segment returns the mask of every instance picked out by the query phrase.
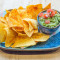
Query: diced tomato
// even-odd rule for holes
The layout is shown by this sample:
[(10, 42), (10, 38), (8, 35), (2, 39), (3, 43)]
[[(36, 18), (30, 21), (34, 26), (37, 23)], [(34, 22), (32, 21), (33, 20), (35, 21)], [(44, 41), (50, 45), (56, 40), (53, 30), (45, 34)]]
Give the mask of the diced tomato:
[(46, 19), (50, 16), (48, 15), (50, 14), (46, 13), (42, 16)]
[(39, 17), (42, 17), (43, 15), (43, 13), (41, 13), (40, 12)]
[(55, 11), (55, 14), (57, 14), (57, 11)]
[(53, 12), (53, 9), (49, 9), (48, 8), (47, 13)]
[(54, 16), (55, 15), (55, 11), (54, 10), (51, 14)]
[(53, 15), (49, 15), (49, 17), (53, 17)]
[(45, 20), (45, 23), (48, 24), (51, 22), (49, 20)]
[(51, 17), (55, 16), (55, 11), (53, 11), (50, 16)]

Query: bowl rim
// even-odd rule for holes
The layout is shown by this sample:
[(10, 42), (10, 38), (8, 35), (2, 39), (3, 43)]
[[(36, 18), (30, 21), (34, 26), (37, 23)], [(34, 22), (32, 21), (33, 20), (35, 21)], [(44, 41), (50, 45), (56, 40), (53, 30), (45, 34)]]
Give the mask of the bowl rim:
[[(54, 29), (60, 26), (60, 23), (55, 27), (52, 28), (46, 27), (42, 25), (41, 24), (39, 20), (39, 14), (43, 12), (46, 12), (48, 10), (44, 10), (38, 14), (37, 18), (38, 24), (40, 24), (43, 28), (50, 29)], [(60, 15), (60, 12), (58, 10), (52, 9), (58, 12)]]

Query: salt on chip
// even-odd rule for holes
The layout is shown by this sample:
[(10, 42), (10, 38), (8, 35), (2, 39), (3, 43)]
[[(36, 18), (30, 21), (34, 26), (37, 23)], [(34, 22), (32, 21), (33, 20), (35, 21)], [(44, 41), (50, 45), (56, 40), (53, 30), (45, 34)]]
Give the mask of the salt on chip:
[(6, 32), (4, 28), (5, 28), (5, 24), (1, 23), (0, 24), (0, 43), (4, 42), (6, 38)]
[(25, 37), (16, 37), (15, 42), (11, 47), (13, 48), (16, 47), (26, 47), (36, 45), (36, 42), (32, 39), (28, 37), (24, 36)]
[(7, 27), (6, 29), (5, 27), (5, 29), (7, 33), (6, 40), (5, 41), (5, 45), (6, 47), (10, 47), (14, 42), (14, 40), (16, 36), (16, 32), (15, 32), (11, 29)]
[(40, 42), (44, 42), (48, 40), (50, 36), (51, 35), (47, 35), (42, 33), (36, 33), (32, 35), (32, 39), (34, 39), (34, 41)]
[(51, 3), (50, 3), (44, 8), (42, 9), (44, 10), (51, 9)]

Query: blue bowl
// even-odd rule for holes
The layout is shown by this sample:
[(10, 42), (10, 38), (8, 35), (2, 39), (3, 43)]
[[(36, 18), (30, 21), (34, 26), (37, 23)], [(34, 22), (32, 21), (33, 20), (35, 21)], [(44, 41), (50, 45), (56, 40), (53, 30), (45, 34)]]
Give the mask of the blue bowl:
[[(47, 10), (40, 12), (37, 17), (38, 25), (38, 32), (42, 31), (40, 32), (47, 34), (51, 34), (57, 30), (59, 28), (60, 24), (59, 23), (56, 27), (50, 28), (43, 26), (41, 24), (39, 20), (39, 14), (43, 12), (44, 14), (46, 11)], [(56, 11), (59, 13), (60, 13), (59, 11), (55, 10)]]

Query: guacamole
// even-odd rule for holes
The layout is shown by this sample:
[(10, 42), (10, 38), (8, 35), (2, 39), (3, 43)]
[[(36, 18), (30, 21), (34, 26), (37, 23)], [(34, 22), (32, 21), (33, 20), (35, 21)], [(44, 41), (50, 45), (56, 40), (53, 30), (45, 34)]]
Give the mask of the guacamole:
[(51, 9), (48, 9), (44, 14), (44, 12), (39, 14), (39, 20), (41, 25), (46, 27), (51, 28), (56, 27), (60, 22), (60, 14), (57, 12)]

